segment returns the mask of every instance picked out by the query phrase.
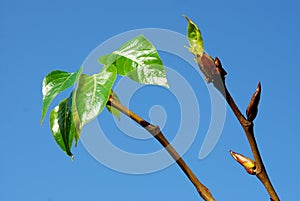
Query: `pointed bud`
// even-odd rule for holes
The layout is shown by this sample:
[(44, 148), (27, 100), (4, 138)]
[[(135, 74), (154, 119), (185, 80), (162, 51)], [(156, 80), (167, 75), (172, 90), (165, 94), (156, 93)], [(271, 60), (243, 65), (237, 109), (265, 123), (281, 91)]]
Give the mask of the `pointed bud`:
[(261, 91), (261, 86), (260, 82), (259, 82), (256, 90), (251, 99), (246, 111), (247, 117), (248, 120), (252, 122), (256, 117), (258, 112), (258, 107), (260, 99)]
[(244, 167), (249, 174), (254, 175), (255, 175), (255, 171), (256, 165), (255, 167), (255, 162), (249, 158), (245, 157), (245, 156), (234, 152), (230, 150), (230, 153), (233, 158)]

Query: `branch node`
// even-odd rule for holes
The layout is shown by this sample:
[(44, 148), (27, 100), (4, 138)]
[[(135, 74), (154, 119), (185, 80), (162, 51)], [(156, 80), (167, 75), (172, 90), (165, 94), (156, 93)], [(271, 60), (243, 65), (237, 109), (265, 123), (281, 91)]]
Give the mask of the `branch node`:
[(161, 131), (159, 127), (160, 126), (155, 125), (155, 126), (151, 124), (146, 127), (146, 128), (148, 131), (149, 132), (155, 137), (157, 134), (161, 133)]

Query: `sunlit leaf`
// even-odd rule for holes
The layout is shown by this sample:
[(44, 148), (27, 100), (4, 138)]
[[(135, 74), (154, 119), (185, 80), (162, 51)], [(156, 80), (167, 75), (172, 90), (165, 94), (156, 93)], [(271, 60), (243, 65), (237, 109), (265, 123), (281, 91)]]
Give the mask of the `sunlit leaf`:
[[(109, 66), (104, 66), (100, 73), (90, 76), (83, 73), (79, 78), (78, 85), (75, 92), (73, 96), (73, 116), (75, 123), (76, 130), (81, 131), (82, 126), (89, 122), (98, 116), (104, 108), (108, 100), (110, 92), (116, 78), (117, 73), (114, 64)], [(78, 135), (75, 135), (76, 143), (79, 138), (80, 132), (77, 132)]]
[(200, 56), (203, 54), (204, 50), (203, 40), (201, 34), (201, 33), (197, 25), (186, 16), (184, 16), (187, 20), (188, 22), (187, 35), (190, 46), (189, 50), (191, 50), (189, 51), (195, 55), (199, 55)]
[(81, 67), (77, 72), (73, 73), (69, 73), (64, 71), (56, 70), (49, 73), (44, 79), (42, 85), (42, 92), (43, 96), (42, 111), (41, 123), (42, 123), (49, 107), (53, 99), (60, 93), (66, 89), (74, 85), (82, 71)]
[[(110, 105), (107, 104), (106, 107), (111, 114), (117, 117), (118, 120), (120, 120), (120, 111)], [(120, 103), (120, 100), (116, 94), (111, 90), (110, 96), (117, 102)]]
[(109, 66), (110, 65), (114, 63), (117, 59), (119, 56), (115, 54), (109, 54), (107, 55), (101, 56), (98, 60), (99, 63), (105, 65)]
[(126, 76), (137, 82), (144, 84), (150, 84), (159, 85), (163, 86), (168, 87), (168, 83), (166, 77), (166, 72), (163, 64), (160, 58), (156, 49), (151, 42), (147, 40), (144, 36), (141, 35), (134, 38), (126, 43), (119, 49), (113, 52), (113, 54), (103, 56), (99, 58), (99, 62), (103, 64), (108, 65), (114, 63), (117, 68), (117, 72), (119, 75)]
[(71, 152), (72, 142), (73, 142), (76, 130), (75, 129), (72, 114), (72, 93), (71, 96), (68, 98), (60, 102), (60, 104), (53, 109), (50, 114), (50, 127), (54, 138), (56, 142), (66, 154), (72, 157), (73, 159), (73, 155)]

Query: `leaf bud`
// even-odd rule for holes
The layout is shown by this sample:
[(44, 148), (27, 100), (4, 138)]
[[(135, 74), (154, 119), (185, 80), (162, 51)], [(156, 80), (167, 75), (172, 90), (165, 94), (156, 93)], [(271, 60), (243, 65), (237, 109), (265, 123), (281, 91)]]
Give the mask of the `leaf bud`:
[(255, 161), (254, 161), (251, 159), (241, 154), (236, 153), (230, 150), (230, 153), (233, 158), (240, 164), (242, 165), (249, 174), (253, 175), (257, 174), (255, 172), (256, 165), (255, 167)]
[(215, 57), (214, 63), (217, 68), (217, 70), (218, 70), (220, 75), (221, 75), (224, 80), (225, 76), (225, 75), (227, 75), (227, 73), (222, 66), (221, 62), (218, 57)]
[(260, 82), (259, 82), (255, 92), (252, 96), (251, 100), (250, 101), (246, 110), (247, 119), (252, 122), (256, 117), (258, 112), (258, 107), (260, 99), (261, 91), (261, 86)]

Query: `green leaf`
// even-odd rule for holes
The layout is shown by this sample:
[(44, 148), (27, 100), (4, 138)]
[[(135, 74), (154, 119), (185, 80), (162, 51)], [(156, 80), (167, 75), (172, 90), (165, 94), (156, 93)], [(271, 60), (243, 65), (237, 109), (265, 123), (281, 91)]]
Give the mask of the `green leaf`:
[(50, 127), (54, 138), (56, 142), (65, 153), (73, 158), (73, 153), (72, 155), (71, 150), (72, 142), (73, 142), (76, 131), (74, 125), (72, 113), (72, 95), (71, 93), (70, 97), (60, 102), (60, 104), (53, 109), (50, 114)]
[(195, 55), (202, 55), (204, 51), (203, 39), (202, 38), (201, 33), (197, 25), (186, 16), (184, 16), (188, 22), (187, 33), (188, 40), (190, 45), (189, 51)]
[[(110, 105), (107, 104), (106, 107), (111, 114), (117, 117), (117, 118), (120, 122), (120, 111)], [(113, 91), (112, 89), (110, 95), (112, 99), (113, 99), (117, 102), (120, 103), (120, 99), (118, 97)]]
[(116, 68), (113, 64), (109, 66), (104, 66), (100, 73), (90, 76), (83, 73), (79, 78), (78, 85), (75, 92), (73, 96), (73, 101), (72, 105), (73, 117), (75, 122), (75, 126), (77, 131), (75, 137), (77, 144), (82, 126), (89, 122), (95, 118), (101, 113), (105, 106), (108, 100), (109, 96), (111, 90), (117, 75)]
[(141, 35), (134, 38), (126, 43), (119, 49), (113, 52), (113, 54), (107, 55), (100, 57), (98, 61), (103, 64), (108, 65), (112, 63), (117, 67), (117, 72), (119, 75), (126, 76), (137, 82), (144, 84), (150, 84), (159, 85), (163, 86), (168, 87), (168, 83), (166, 77), (166, 73), (165, 69), (156, 49), (151, 42), (147, 40), (144, 36)]
[(49, 107), (53, 99), (60, 93), (66, 89), (74, 85), (82, 71), (81, 67), (77, 72), (73, 73), (66, 73), (68, 72), (58, 70), (50, 72), (43, 80), (42, 87), (43, 100), (42, 107), (42, 112), (41, 123), (42, 123)]
[(113, 54), (109, 54), (107, 55), (101, 56), (98, 60), (99, 63), (105, 65), (109, 66), (110, 65), (112, 64), (117, 60), (118, 56), (119, 55)]

